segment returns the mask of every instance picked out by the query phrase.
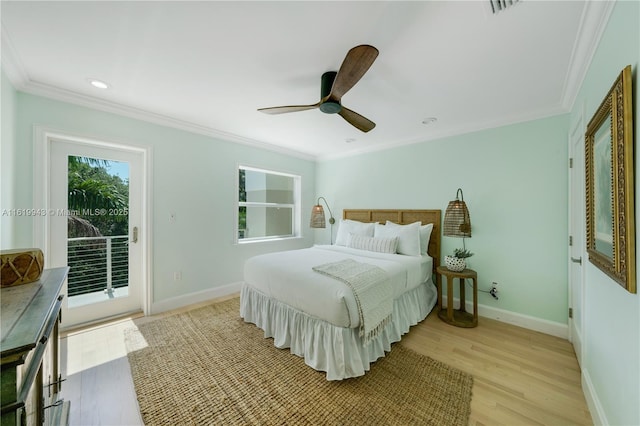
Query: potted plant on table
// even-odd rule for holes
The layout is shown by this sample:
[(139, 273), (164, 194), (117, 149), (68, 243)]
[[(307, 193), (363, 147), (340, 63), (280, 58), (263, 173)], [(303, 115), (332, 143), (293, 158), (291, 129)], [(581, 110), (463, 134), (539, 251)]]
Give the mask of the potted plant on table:
[(457, 272), (463, 271), (466, 267), (466, 258), (473, 256), (473, 253), (466, 249), (458, 249), (460, 248), (454, 250), (454, 255), (445, 255), (445, 264), (448, 269)]

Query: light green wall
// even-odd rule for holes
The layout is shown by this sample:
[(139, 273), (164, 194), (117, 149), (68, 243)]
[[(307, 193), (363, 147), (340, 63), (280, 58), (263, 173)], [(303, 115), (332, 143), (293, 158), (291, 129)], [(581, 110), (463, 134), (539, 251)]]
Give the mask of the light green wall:
[(1, 84), (0, 88), (1, 96), (1, 106), (0, 165), (1, 171), (0, 180), (0, 249), (12, 248), (16, 247), (14, 239), (14, 218), (7, 214), (1, 212), (8, 207), (14, 205), (15, 184), (14, 167), (15, 126), (17, 94), (4, 72), (1, 72)]
[[(619, 72), (627, 64), (633, 65), (635, 93), (640, 86), (638, 63), (640, 59), (640, 2), (617, 2), (606, 31), (587, 74), (571, 114), (462, 135), (388, 150), (314, 164), (309, 161), (29, 95), (15, 92), (2, 72), (1, 208), (29, 208), (32, 204), (32, 130), (34, 123), (64, 131), (153, 147), (153, 286), (156, 301), (242, 280), (242, 264), (246, 258), (267, 251), (293, 249), (329, 241), (328, 230), (318, 230), (312, 235), (304, 225), (305, 239), (267, 244), (233, 246), (232, 239), (235, 166), (239, 163), (303, 175), (303, 224), (308, 222), (308, 211), (318, 195), (326, 197), (338, 219), (343, 208), (439, 208), (444, 210), (461, 186), (471, 213), (473, 237), (467, 240), (467, 247), (476, 253), (468, 262), (479, 273), (480, 288), (487, 288), (493, 280), (500, 284), (500, 301), (480, 293), (480, 304), (563, 324), (567, 323), (567, 132), (583, 109), (588, 120)], [(640, 424), (640, 303), (637, 295), (628, 294), (586, 261), (583, 371), (603, 417), (611, 424)], [(33, 245), (32, 222), (26, 218), (2, 218), (1, 248)], [(443, 255), (460, 246), (460, 240), (443, 236)], [(640, 135), (639, 109), (636, 95), (634, 102), (635, 135)], [(184, 277), (178, 286), (172, 280), (172, 271), (180, 268)], [(166, 227), (171, 210), (177, 213), (177, 227)], [(636, 223), (640, 223), (640, 208), (636, 207)], [(636, 188), (640, 187), (640, 173), (636, 173)]]
[[(437, 208), (446, 209), (448, 201), (455, 198), (456, 187), (463, 188), (471, 216), (473, 236), (466, 244), (476, 255), (469, 260), (469, 265), (478, 271), (481, 289), (496, 280), (500, 286), (500, 301), (480, 293), (480, 304), (560, 323), (567, 323), (567, 270), (568, 200), (567, 137), (570, 126), (584, 110), (586, 124), (622, 69), (630, 63), (633, 68), (635, 141), (640, 133), (640, 110), (637, 99), (640, 77), (638, 70), (640, 59), (640, 1), (621, 1), (616, 3), (605, 32), (570, 114), (373, 153), (319, 163), (317, 172), (318, 194), (325, 196), (337, 214), (344, 208)], [(588, 400), (593, 400), (594, 420), (614, 425), (639, 425), (640, 421), (640, 303), (638, 295), (628, 293), (587, 261), (585, 267), (583, 346), (583, 386)], [(456, 240), (443, 236), (443, 256), (461, 244)], [(639, 165), (640, 149), (635, 146), (635, 163)], [(640, 189), (640, 174), (636, 169), (635, 186)], [(636, 202), (636, 224), (640, 223), (640, 209)], [(316, 233), (317, 240), (328, 239), (324, 233)], [(636, 257), (636, 270), (640, 271), (640, 263)], [(637, 225), (636, 242), (640, 239)]]
[[(237, 197), (237, 165), (243, 164), (302, 175), (303, 223), (307, 223), (315, 193), (315, 162), (266, 150), (178, 130), (62, 102), (17, 92), (16, 159), (12, 174), (1, 171), (20, 185), (15, 198), (15, 209), (32, 207), (33, 190), (33, 126), (38, 125), (64, 132), (136, 145), (151, 147), (153, 163), (152, 192), (152, 239), (153, 302), (157, 302), (199, 291), (242, 281), (243, 263), (248, 257), (269, 251), (294, 249), (311, 246), (314, 235), (302, 226), (303, 238), (255, 244), (233, 245), (235, 204)], [(17, 236), (16, 245), (33, 245), (32, 221), (28, 218), (18, 218), (14, 226)], [(173, 282), (173, 271), (182, 271), (182, 281)], [(176, 222), (169, 225), (170, 212), (176, 212)]]
[[(442, 209), (443, 215), (449, 201), (455, 199), (457, 188), (462, 188), (472, 221), (472, 238), (466, 240), (466, 247), (476, 254), (468, 260), (468, 265), (477, 271), (480, 288), (488, 289), (493, 281), (499, 284), (500, 298), (497, 302), (487, 294), (480, 293), (478, 303), (559, 323), (567, 323), (567, 141), (568, 115), (540, 120), (336, 160), (322, 162), (318, 166), (318, 194), (326, 197), (337, 216), (345, 208), (385, 208)], [(442, 237), (443, 257), (462, 245), (461, 238)], [(319, 240), (328, 236), (317, 234)]]
[[(630, 294), (587, 261), (585, 265), (584, 311), (583, 338), (584, 342), (583, 371), (603, 411), (604, 420), (613, 425), (640, 425), (640, 335), (640, 297), (636, 294)], [(635, 186), (637, 195), (640, 185), (640, 174), (637, 167), (640, 157), (637, 143), (640, 132), (640, 108), (637, 95), (640, 84), (638, 68), (640, 60), (640, 2), (634, 1), (616, 2), (606, 30), (602, 38), (580, 91), (571, 115), (573, 122), (577, 122), (584, 108), (584, 123), (588, 123), (624, 66), (631, 65), (633, 70), (635, 139)], [(640, 221), (640, 206), (636, 201), (636, 242), (640, 241), (638, 233)], [(636, 271), (640, 271), (637, 252), (636, 257)]]

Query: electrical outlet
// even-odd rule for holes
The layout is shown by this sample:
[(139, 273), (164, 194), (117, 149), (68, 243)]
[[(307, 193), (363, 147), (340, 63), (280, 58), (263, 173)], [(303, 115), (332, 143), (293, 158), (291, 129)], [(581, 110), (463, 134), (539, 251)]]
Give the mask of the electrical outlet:
[(492, 287), (490, 291), (489, 292), (492, 297), (497, 300), (499, 299), (498, 295), (498, 291), (497, 287), (498, 283), (496, 282), (492, 282)]

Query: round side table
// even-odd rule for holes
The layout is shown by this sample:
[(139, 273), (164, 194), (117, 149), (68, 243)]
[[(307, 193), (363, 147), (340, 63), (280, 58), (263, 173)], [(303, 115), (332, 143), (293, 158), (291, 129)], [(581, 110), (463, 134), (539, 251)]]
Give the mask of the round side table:
[[(446, 277), (447, 285), (447, 303), (446, 310), (443, 304), (443, 283), (441, 278), (437, 280), (438, 282), (437, 288), (438, 292), (438, 315), (440, 319), (449, 324), (461, 327), (471, 328), (477, 326), (478, 322), (477, 291), (477, 275), (476, 271), (469, 269), (465, 269), (459, 272), (449, 270), (446, 266), (439, 266), (435, 269), (439, 275)], [(471, 279), (473, 283), (473, 313), (466, 312), (465, 291), (465, 279)], [(453, 292), (453, 286), (455, 277), (459, 279), (460, 293), (460, 305), (458, 310), (454, 309), (453, 302), (454, 297)]]

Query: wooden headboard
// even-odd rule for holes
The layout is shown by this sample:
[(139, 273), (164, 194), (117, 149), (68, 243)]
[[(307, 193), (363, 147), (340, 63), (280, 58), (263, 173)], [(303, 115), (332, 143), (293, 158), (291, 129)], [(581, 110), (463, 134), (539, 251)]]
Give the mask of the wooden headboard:
[(388, 220), (400, 224), (408, 224), (419, 221), (423, 224), (434, 223), (427, 252), (433, 259), (433, 269), (440, 265), (441, 241), (441, 210), (403, 210), (381, 209), (343, 209), (343, 219), (356, 220), (362, 222), (379, 222), (383, 225)]

